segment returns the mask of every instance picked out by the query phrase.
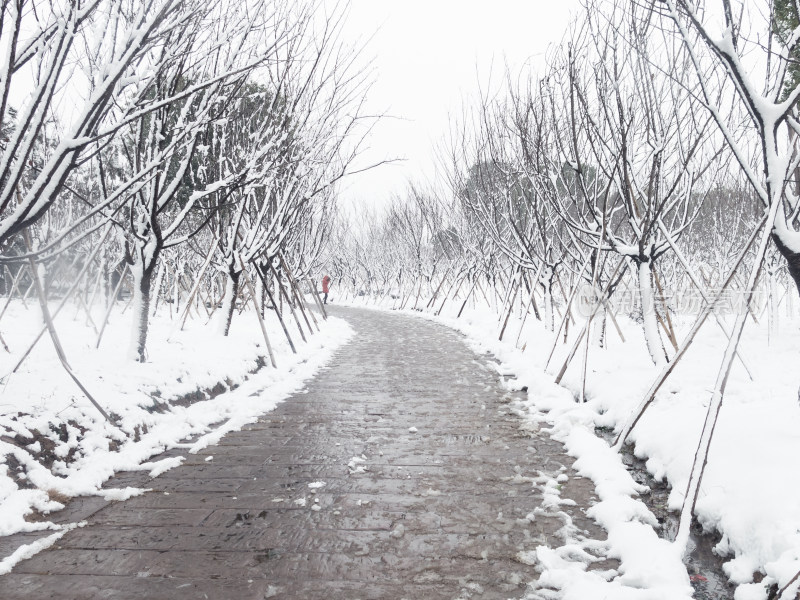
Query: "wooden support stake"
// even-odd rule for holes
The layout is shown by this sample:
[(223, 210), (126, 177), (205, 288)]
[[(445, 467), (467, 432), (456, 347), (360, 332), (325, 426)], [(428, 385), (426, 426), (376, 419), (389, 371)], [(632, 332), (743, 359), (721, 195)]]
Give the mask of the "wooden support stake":
[(461, 306), (456, 318), (460, 318), (461, 315), (466, 306), (467, 303), (470, 297), (472, 296), (477, 285), (477, 279), (476, 276), (473, 280), (473, 284), (469, 292), (466, 296)]
[(524, 310), (522, 319), (521, 323), (515, 343), (515, 347), (517, 347), (519, 343), (520, 337), (527, 319), (527, 317), (530, 311), (531, 305), (534, 299), (535, 288), (532, 288), (530, 298), (527, 306)]
[(276, 362), (264, 321), (260, 312), (255, 291), (248, 275), (246, 267), (240, 256), (236, 255), (242, 268), (241, 277), (243, 277), (250, 293), (250, 297), (252, 301), (267, 348), (271, 364), (273, 368), (277, 368)]
[(268, 263), (272, 271), (279, 288), (279, 298), (283, 298), (288, 305), (295, 321), (303, 341), (307, 343), (307, 340), (293, 305), (287, 293), (273, 264), (271, 260), (267, 260)]
[(81, 294), (77, 294), (78, 299), (80, 304), (83, 308), (86, 313), (88, 323), (91, 325), (95, 333), (98, 334), (98, 330), (96, 325), (91, 315), (89, 308), (86, 304), (86, 302)]
[(188, 316), (191, 305), (200, 287), (202, 280), (202, 278), (212, 259), (216, 246), (217, 239), (215, 238), (210, 245), (209, 252), (205, 258), (198, 275), (187, 299), (186, 305), (182, 316), (180, 319), (180, 330), (182, 331), (185, 325), (185, 322)]
[(6, 311), (10, 303), (13, 296), (14, 291), (18, 286), (18, 281), (22, 273), (23, 269), (21, 264), (17, 272), (16, 276), (13, 278), (11, 290), (8, 295), (8, 297), (3, 307), (2, 311), (0, 311), (0, 318), (1, 320)]
[(255, 264), (256, 271), (260, 278), (262, 283), (262, 287), (268, 296), (280, 323), (291, 349), (294, 354), (298, 354), (288, 330), (277, 304), (267, 284), (266, 279), (260, 268)]
[(626, 340), (620, 327), (616, 319), (614, 312), (611, 307), (607, 300), (604, 300), (605, 314), (609, 316), (622, 342), (625, 344)]
[[(105, 419), (111, 425), (116, 428), (116, 425), (107, 413), (100, 405), (82, 383), (70, 367), (56, 331), (53, 322), (40, 280), (38, 276), (34, 259), (30, 257), (29, 262), (34, 281), (35, 288), (39, 297), (39, 302), (46, 325), (58, 357), (64, 369), (98, 411)], [(27, 230), (26, 229), (25, 236), (29, 251), (31, 250), (31, 246)]]
[[(666, 325), (662, 322), (662, 326), (676, 352), (678, 349), (678, 344), (674, 329), (664, 295), (664, 291), (654, 266), (651, 262), (651, 266), (658, 291), (661, 298), (665, 313)], [(657, 308), (654, 306), (657, 316), (658, 316)]]
[(125, 263), (117, 285), (114, 290), (112, 298), (109, 302), (103, 321), (100, 328), (96, 342), (96, 348), (99, 348), (105, 328), (116, 301), (118, 294), (123, 282), (128, 269), (128, 264)]
[[(555, 384), (559, 384), (565, 374), (567, 369), (575, 354), (584, 335), (586, 335), (592, 320), (601, 306), (602, 302), (597, 302), (588, 318), (567, 358), (561, 368), (555, 380)], [(614, 279), (619, 268), (625, 262), (622, 258), (618, 263), (608, 282), (602, 291), (601, 299), (605, 297)], [(567, 313), (565, 313), (565, 321)]]
[(311, 317), (318, 332), (319, 328), (316, 319), (313, 313), (307, 305), (299, 289), (288, 265), (281, 254), (279, 254), (279, 259), (285, 270), (294, 296), (306, 323), (310, 333), (313, 335), (313, 330), (306, 314), (306, 308), (308, 308), (308, 313), (311, 313)]
[(691, 329), (684, 339), (678, 351), (671, 362), (667, 363), (651, 386), (641, 402), (623, 426), (612, 446), (615, 450), (619, 451), (625, 443), (627, 437), (635, 427), (650, 405), (663, 384), (677, 366), (679, 362), (691, 346), (695, 337), (709, 315), (713, 314), (716, 304), (723, 295), (730, 284), (734, 279), (734, 275), (746, 256), (766, 221), (766, 217), (761, 220), (759, 225), (755, 227), (747, 244), (745, 245), (731, 271), (714, 297), (709, 299), (703, 310), (699, 315)]
[[(572, 303), (580, 287), (580, 279), (584, 271), (590, 262), (590, 258), (586, 258), (580, 270), (577, 274), (577, 283), (573, 288), (566, 306), (564, 318), (562, 319), (554, 337), (553, 343), (544, 368), (546, 370), (558, 344), (559, 337), (563, 328), (564, 331), (564, 342), (566, 345), (567, 339), (567, 335), (569, 324), (569, 320), (566, 316), (570, 314)], [(614, 271), (619, 270), (620, 263)], [(613, 280), (613, 275), (611, 279)], [(535, 290), (535, 281), (534, 288)]]
[(521, 286), (521, 282), (515, 286), (513, 296), (508, 304), (508, 310), (499, 335), (499, 341), (502, 341), (509, 319), (513, 311), (515, 301), (519, 290)]
[[(69, 298), (79, 285), (84, 275), (93, 261), (110, 230), (110, 225), (100, 241), (86, 261), (83, 267), (75, 279), (70, 288), (64, 296), (56, 309), (52, 314), (53, 320), (65, 306)], [(12, 371), (13, 374), (18, 370), (26, 359), (30, 354), (44, 334), (48, 330), (46, 324), (39, 332), (17, 363)], [(35, 285), (32, 281), (31, 286)], [(34, 278), (36, 277), (34, 272)]]
[(448, 268), (446, 272), (431, 298), (427, 304), (425, 308), (427, 309), (431, 307), (434, 303), (442, 286), (446, 280), (447, 277), (452, 269), (453, 268)]
[(320, 310), (323, 317), (323, 320), (327, 320), (327, 312), (322, 302), (319, 298), (319, 294), (317, 293), (316, 288), (313, 282), (309, 276), (306, 277), (306, 282), (309, 286), (311, 294), (314, 299), (317, 306)]
[(588, 366), (588, 356), (591, 338), (591, 321), (586, 333), (586, 338), (584, 356), (582, 367), (581, 388), (579, 400), (580, 403), (586, 403), (586, 385)]
[(453, 297), (456, 297), (462, 286), (463, 282), (466, 278), (466, 276), (459, 279), (455, 279), (448, 290), (444, 296), (441, 304), (438, 310), (433, 314), (440, 315), (447, 300), (450, 296), (450, 292), (452, 291), (457, 282), (458, 286), (453, 294)]

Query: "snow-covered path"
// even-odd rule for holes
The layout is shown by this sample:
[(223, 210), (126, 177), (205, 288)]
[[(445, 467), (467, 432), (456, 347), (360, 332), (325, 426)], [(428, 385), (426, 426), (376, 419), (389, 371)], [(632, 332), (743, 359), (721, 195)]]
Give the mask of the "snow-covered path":
[(538, 545), (563, 546), (566, 537), (606, 537), (583, 513), (594, 487), (570, 471), (571, 459), (547, 436), (523, 428), (513, 409), (514, 394), (505, 390), (490, 358), (475, 356), (453, 331), (421, 319), (375, 311), (335, 308), (332, 312), (347, 319), (358, 334), (306, 388), (244, 430), (227, 435), (220, 444), (186, 457), (184, 464), (146, 482), (140, 472), (112, 479), (111, 486), (144, 485), (154, 491), (126, 501), (102, 506), (87, 518), (86, 526), (67, 532), (54, 546), (21, 563), (0, 580), (3, 598), (305, 598), (345, 599), (364, 598), (521, 598), (536, 575), (529, 559)]

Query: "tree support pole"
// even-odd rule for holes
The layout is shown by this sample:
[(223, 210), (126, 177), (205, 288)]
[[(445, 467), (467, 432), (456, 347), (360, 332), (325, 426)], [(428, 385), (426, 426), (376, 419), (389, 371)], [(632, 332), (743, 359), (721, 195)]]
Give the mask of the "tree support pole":
[(645, 397), (620, 431), (612, 446), (618, 452), (624, 444), (627, 438), (654, 399), (656, 394), (692, 344), (696, 335), (710, 314), (714, 313), (714, 308), (734, 278), (734, 274), (743, 261), (757, 237), (758, 233), (766, 221), (765, 217), (754, 230), (748, 242), (743, 249), (730, 273), (715, 296), (709, 300), (682, 343), (679, 350), (672, 360), (665, 366), (648, 391)]
[(114, 290), (112, 298), (115, 299), (110, 301), (103, 319), (98, 335), (96, 343), (96, 348), (99, 348), (103, 334), (118, 295), (128, 269), (128, 264), (126, 263), (120, 276), (118, 283)]
[(267, 260), (268, 263), (272, 271), (279, 288), (279, 297), (284, 299), (289, 307), (297, 326), (303, 341), (307, 343), (307, 340), (293, 305), (287, 293), (271, 260)]
[(267, 348), (271, 364), (272, 364), (273, 368), (277, 368), (276, 362), (264, 321), (258, 306), (257, 296), (251, 282), (245, 265), (240, 256), (236, 255), (242, 268), (241, 277), (243, 277), (246, 285), (250, 293), (250, 297), (252, 301), (259, 323)]
[(290, 284), (290, 289), (291, 289), (306, 323), (310, 333), (313, 335), (313, 330), (307, 316), (305, 308), (307, 308), (318, 331), (319, 331), (319, 327), (313, 314), (307, 306), (304, 299), (300, 293), (297, 285), (292, 273), (282, 255), (279, 252), (278, 256), (285, 271)]
[(306, 280), (307, 284), (308, 283), (311, 294), (314, 299), (317, 306), (320, 310), (324, 320), (327, 320), (328, 315), (323, 303), (320, 301), (319, 296), (316, 291), (315, 285), (311, 279), (307, 275)]
[[(108, 423), (117, 428), (115, 423), (76, 376), (69, 364), (55, 329), (36, 267), (33, 257), (29, 257), (29, 262), (39, 300), (40, 305), (45, 322), (59, 359), (64, 369), (98, 411), (105, 419)], [(25, 233), (26, 242), (30, 251), (31, 247), (27, 229)]]
[(256, 264), (256, 270), (262, 283), (262, 286), (274, 308), (276, 314), (286, 337), (291, 349), (294, 354), (297, 354), (295, 346), (292, 340), (278, 306), (273, 296), (268, 287), (265, 277)]
[(212, 259), (215, 249), (216, 239), (214, 239), (210, 245), (210, 249), (206, 257), (188, 297), (180, 322), (180, 330), (183, 330), (192, 303), (197, 294), (202, 281), (202, 278)]
[[(554, 382), (559, 385), (569, 365), (578, 349), (580, 343), (582, 339), (587, 333), (592, 320), (597, 313), (605, 296), (612, 284), (615, 276), (621, 265), (625, 262), (623, 258), (617, 265), (608, 282), (604, 288), (600, 300), (595, 305), (590, 315), (581, 331), (557, 376)], [(564, 319), (566, 322), (569, 313), (565, 311)]]

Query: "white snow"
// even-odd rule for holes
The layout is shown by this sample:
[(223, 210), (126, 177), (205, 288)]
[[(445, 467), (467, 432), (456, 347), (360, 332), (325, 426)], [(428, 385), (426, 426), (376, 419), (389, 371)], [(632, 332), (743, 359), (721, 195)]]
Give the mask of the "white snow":
[(392, 530), (390, 535), (394, 538), (398, 539), (403, 537), (405, 533), (405, 528), (403, 524), (397, 524)]
[[(128, 486), (124, 488), (119, 488), (101, 489), (95, 492), (95, 494), (100, 496), (109, 501), (123, 501), (149, 491), (149, 489), (136, 488)], [(168, 495), (167, 491), (164, 495)]]
[(788, 228), (784, 218), (776, 218), (775, 225), (773, 229), (774, 233), (779, 236), (782, 243), (793, 253), (800, 253), (800, 232), (798, 232)]
[(145, 470), (148, 470), (150, 477), (156, 477), (165, 472), (171, 469), (181, 465), (185, 458), (181, 456), (165, 458), (159, 461), (142, 463), (139, 467)]
[(351, 458), (347, 465), (349, 470), (349, 474), (356, 474), (363, 473), (368, 471), (368, 467), (364, 464), (366, 460), (366, 457), (362, 455)]

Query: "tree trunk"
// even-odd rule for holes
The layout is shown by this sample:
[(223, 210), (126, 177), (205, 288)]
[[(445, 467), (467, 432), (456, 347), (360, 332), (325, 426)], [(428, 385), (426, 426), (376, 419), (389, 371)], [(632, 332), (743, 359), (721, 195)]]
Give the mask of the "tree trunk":
[(650, 261), (641, 261), (637, 261), (638, 277), (643, 323), (644, 333), (648, 350), (655, 365), (663, 365), (665, 362), (665, 354), (658, 330), (658, 325), (655, 307), (655, 300), (652, 287), (650, 268)]
[(152, 316), (155, 316), (156, 311), (158, 306), (164, 275), (166, 268), (162, 265), (159, 269), (155, 279), (155, 283), (154, 287), (155, 291), (155, 297), (151, 299), (152, 309)]
[(795, 252), (790, 249), (777, 232), (773, 230), (772, 234), (772, 238), (781, 254), (787, 262), (788, 270), (800, 294), (800, 252)]
[(594, 320), (595, 324), (591, 332), (591, 336), (590, 338), (592, 345), (599, 348), (603, 348), (605, 343), (607, 317), (605, 305), (599, 307), (599, 308)]
[(551, 332), (554, 331), (554, 314), (552, 296), (551, 283), (547, 282), (544, 286), (544, 300), (543, 298), (545, 313), (545, 323), (547, 330)]
[(146, 354), (146, 343), (148, 331), (150, 302), (151, 298), (151, 288), (154, 262), (146, 266), (141, 261), (141, 256), (132, 267), (134, 296), (133, 301), (133, 328), (129, 353), (129, 358), (138, 362), (145, 362)]
[(553, 285), (555, 274), (554, 269), (547, 264), (539, 275), (539, 282), (543, 289), (543, 299), (546, 329), (551, 332), (555, 331), (553, 297)]
[(770, 342), (774, 339), (778, 331), (778, 288), (776, 278), (776, 266), (774, 258), (767, 267), (768, 281), (768, 333)]
[(232, 267), (228, 271), (225, 291), (222, 303), (222, 310), (220, 324), (220, 332), (222, 336), (228, 336), (235, 306), (235, 302), (239, 292), (241, 272)]

